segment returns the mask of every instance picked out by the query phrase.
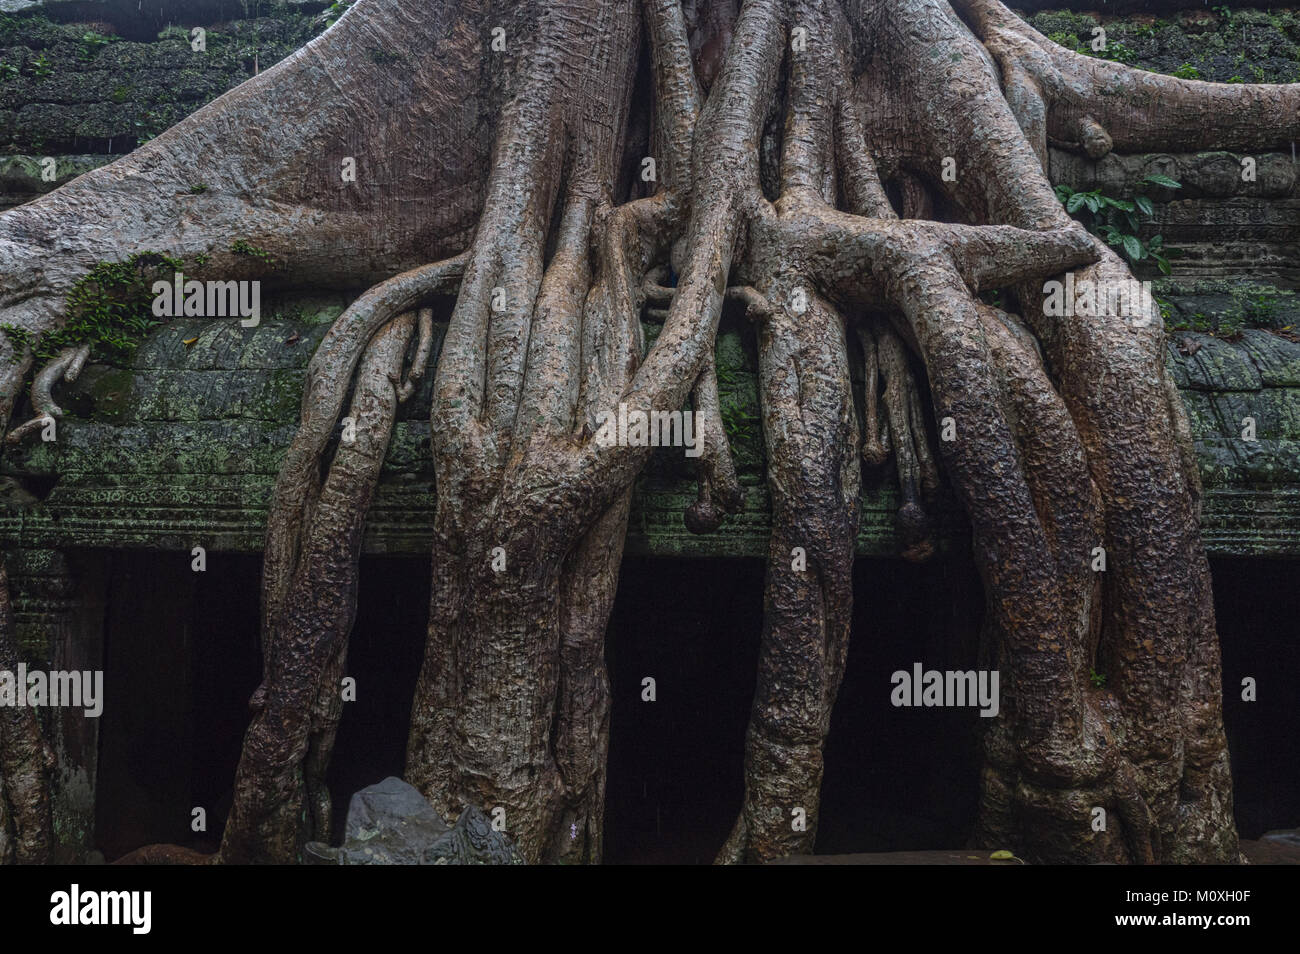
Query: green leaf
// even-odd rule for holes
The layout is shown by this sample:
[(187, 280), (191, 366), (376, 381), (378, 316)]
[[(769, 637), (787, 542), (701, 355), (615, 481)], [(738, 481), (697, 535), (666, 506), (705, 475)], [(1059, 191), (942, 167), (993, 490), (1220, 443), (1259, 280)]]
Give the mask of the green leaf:
[(1140, 261), (1145, 255), (1145, 250), (1141, 242), (1137, 237), (1130, 235), (1125, 235), (1123, 238), (1123, 246), (1126, 253), (1129, 257), (1135, 261)]
[(1174, 189), (1180, 189), (1182, 184), (1168, 176), (1161, 174), (1151, 174), (1146, 177), (1145, 182), (1164, 187)]
[(1163, 256), (1154, 256), (1156, 260), (1158, 268), (1162, 274), (1167, 275), (1171, 274), (1171, 266), (1167, 259)]
[(1150, 216), (1154, 214), (1154, 210), (1152, 202), (1147, 196), (1140, 195), (1135, 197), (1134, 203), (1138, 210), (1145, 215)]
[(1066, 211), (1071, 214), (1076, 213), (1084, 203), (1087, 197), (1084, 193), (1075, 193), (1069, 197), (1066, 207)]
[(1103, 202), (1101, 197), (1097, 195), (1085, 195), (1084, 200), (1086, 205), (1091, 212), (1096, 213), (1101, 209)]

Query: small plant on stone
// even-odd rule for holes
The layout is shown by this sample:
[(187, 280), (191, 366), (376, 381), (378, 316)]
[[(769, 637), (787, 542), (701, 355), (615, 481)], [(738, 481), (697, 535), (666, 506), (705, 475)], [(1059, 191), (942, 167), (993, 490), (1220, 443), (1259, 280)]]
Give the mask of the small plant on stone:
[[(1169, 275), (1171, 268), (1167, 257), (1171, 250), (1165, 248), (1161, 234), (1144, 240), (1138, 235), (1142, 222), (1153, 217), (1154, 208), (1151, 198), (1141, 191), (1131, 199), (1120, 199), (1102, 194), (1101, 190), (1077, 191), (1066, 185), (1057, 185), (1055, 189), (1056, 195), (1065, 206), (1067, 212), (1083, 223), (1090, 231), (1106, 240), (1108, 244), (1121, 249), (1130, 262), (1134, 264), (1149, 259), (1156, 264), (1161, 273)], [(1146, 177), (1140, 185), (1176, 189), (1181, 188), (1181, 184), (1168, 176), (1153, 174)]]

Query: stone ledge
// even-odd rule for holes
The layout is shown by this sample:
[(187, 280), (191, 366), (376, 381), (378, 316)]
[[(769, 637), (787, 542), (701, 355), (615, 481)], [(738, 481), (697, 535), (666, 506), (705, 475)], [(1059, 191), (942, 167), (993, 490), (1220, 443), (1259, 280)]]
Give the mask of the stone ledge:
[[(242, 490), (163, 486), (110, 490), (83, 489), (63, 494), (57, 507), (5, 512), (0, 517), (0, 540), (5, 547), (51, 549), (148, 549), (177, 551), (186, 557), (195, 545), (212, 552), (261, 553), (272, 483), (264, 482)], [(744, 512), (726, 519), (717, 532), (703, 537), (687, 531), (682, 512), (695, 499), (693, 486), (660, 487), (643, 480), (635, 492), (627, 539), (627, 553), (646, 557), (767, 557), (769, 509), (765, 487), (750, 487)], [(1206, 492), (1201, 530), (1208, 554), (1216, 557), (1300, 557), (1300, 486), (1261, 489), (1215, 488)], [(389, 486), (380, 487), (366, 524), (363, 554), (428, 557), (435, 498), (430, 486)], [(902, 548), (895, 526), (897, 495), (891, 490), (864, 495), (857, 551), (860, 556), (898, 558)], [(969, 533), (965, 518), (949, 498), (933, 509), (939, 550), (968, 547)]]
[[(189, 549), (198, 544), (214, 551), (260, 552), (275, 477), (294, 433), (304, 369), (321, 335), (341, 310), (348, 296), (296, 297), (251, 330), (232, 322), (177, 318), (154, 332), (137, 351), (132, 368), (93, 364), (59, 395), (71, 415), (60, 422), (57, 442), (32, 441), (8, 451), (3, 467), (10, 509), (0, 511), (0, 543), (25, 547)], [(1186, 330), (1170, 335), (1168, 362), (1189, 413), (1207, 492), (1204, 523), (1206, 545), (1215, 555), (1300, 556), (1300, 341), (1249, 328), (1235, 342)], [(717, 351), (722, 402), (729, 410), (731, 443), (742, 482), (748, 487), (747, 508), (709, 536), (688, 533), (682, 515), (695, 496), (692, 465), (679, 450), (659, 449), (638, 484), (629, 533), (628, 552), (659, 556), (766, 556), (769, 518), (752, 330), (725, 315)], [(428, 417), (433, 375), (427, 375), (418, 392), (399, 412), (365, 535), (365, 553), (426, 554), (435, 498)], [(898, 501), (889, 473), (883, 486), (864, 489), (860, 554), (893, 557), (901, 551), (894, 524)], [(931, 509), (940, 545), (965, 545), (966, 521), (953, 500), (944, 497)], [(1177, 296), (1181, 308), (1228, 308), (1231, 303)], [(1255, 417), (1257, 441), (1240, 440), (1241, 417)]]

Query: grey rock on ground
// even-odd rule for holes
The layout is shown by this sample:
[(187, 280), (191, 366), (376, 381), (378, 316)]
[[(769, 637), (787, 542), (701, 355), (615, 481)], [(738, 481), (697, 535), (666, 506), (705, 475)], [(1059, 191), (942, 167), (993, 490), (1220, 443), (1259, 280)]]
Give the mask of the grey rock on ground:
[(305, 862), (311, 864), (374, 865), (458, 864), (520, 864), (523, 860), (506, 836), (494, 830), (487, 816), (475, 806), (467, 806), (451, 830), (420, 792), (401, 779), (390, 777), (355, 794), (350, 800), (343, 847), (337, 849), (315, 841), (305, 847)]

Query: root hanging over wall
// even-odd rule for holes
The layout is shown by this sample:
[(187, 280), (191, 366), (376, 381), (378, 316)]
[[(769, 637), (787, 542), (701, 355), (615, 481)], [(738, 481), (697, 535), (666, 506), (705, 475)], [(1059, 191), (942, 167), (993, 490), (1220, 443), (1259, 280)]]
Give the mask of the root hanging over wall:
[(250, 705), (253, 715), (236, 775), (234, 802), (219, 854), (223, 862), (296, 861), (304, 842), (329, 837), (330, 797), (323, 781), (340, 715), (342, 669), (355, 610), (361, 533), (387, 448), (401, 388), (403, 363), (415, 324), (416, 314), (406, 311), (377, 332), (362, 356), (345, 428), (327, 476), (304, 524), (300, 553), (283, 596), (263, 633), (265, 672)]

